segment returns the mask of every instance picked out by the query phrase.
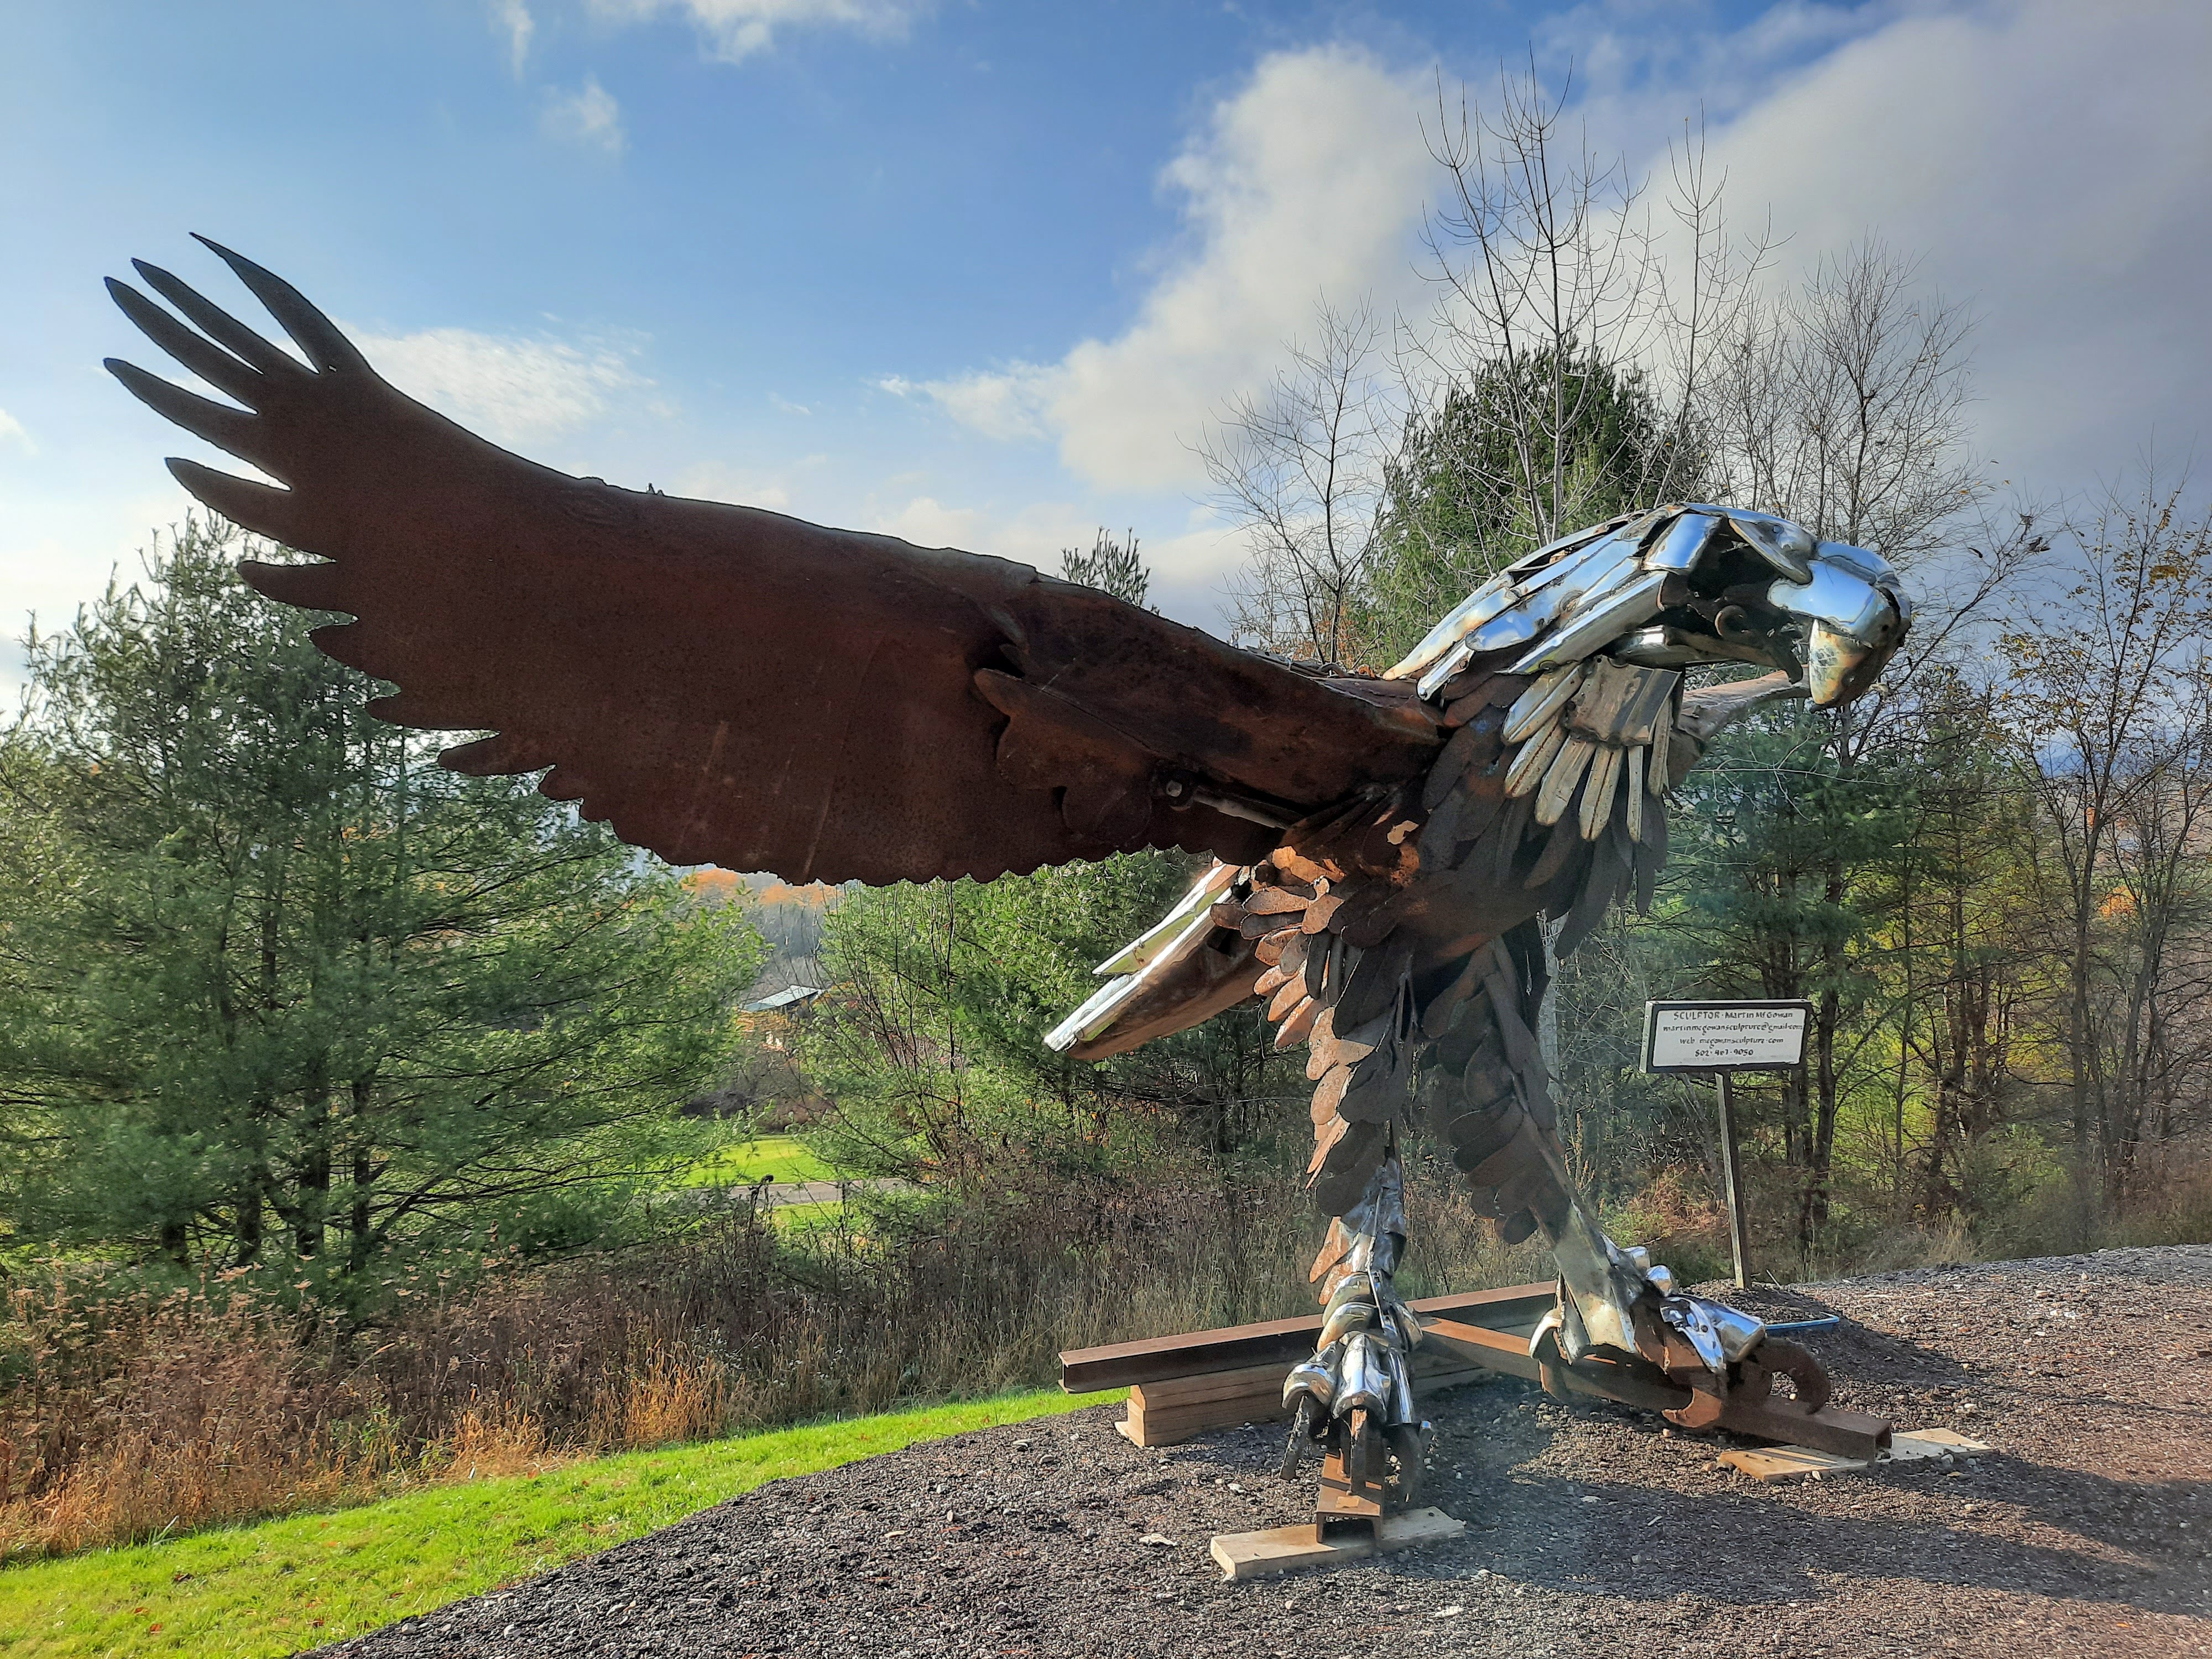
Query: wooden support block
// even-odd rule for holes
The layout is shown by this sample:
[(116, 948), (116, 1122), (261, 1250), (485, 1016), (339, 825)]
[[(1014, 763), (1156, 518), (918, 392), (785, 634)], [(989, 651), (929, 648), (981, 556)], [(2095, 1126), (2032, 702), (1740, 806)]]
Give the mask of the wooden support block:
[(1132, 1397), (1140, 1394), (1149, 1409), (1169, 1410), (1233, 1400), (1268, 1399), (1279, 1403), (1283, 1382), (1289, 1366), (1271, 1363), (1233, 1370), (1133, 1385)]
[[(1255, 1422), (1287, 1419), (1292, 1413), (1280, 1403), (1283, 1381), (1291, 1366), (1285, 1362), (1138, 1384), (1131, 1387), (1127, 1418), (1116, 1426), (1132, 1442), (1145, 1448), (1179, 1443), (1210, 1429)], [(1478, 1380), (1489, 1373), (1455, 1356), (1417, 1353), (1414, 1374), (1417, 1389), (1425, 1393)]]
[(1847, 1458), (1804, 1446), (1789, 1445), (1735, 1449), (1723, 1453), (1717, 1461), (1765, 1483), (1777, 1483), (1813, 1476), (1857, 1472), (1879, 1465), (1925, 1461), (1946, 1456), (1972, 1457), (1989, 1452), (1990, 1445), (1937, 1428), (1912, 1434), (1894, 1434), (1890, 1446), (1872, 1460)]
[(1966, 1437), (1951, 1430), (1936, 1428), (1895, 1435), (1887, 1455), (1881, 1462), (1902, 1461), (1949, 1454), (1954, 1456), (1974, 1457), (1993, 1451), (1991, 1445)]
[(1424, 1508), (1383, 1518), (1371, 1528), (1333, 1532), (1317, 1540), (1314, 1525), (1307, 1523), (1245, 1534), (1217, 1535), (1212, 1541), (1210, 1552), (1227, 1580), (1250, 1580), (1317, 1567), (1337, 1565), (1462, 1536), (1466, 1524), (1434, 1508)]
[(1718, 1462), (1770, 1485), (1815, 1474), (1824, 1475), (1859, 1471), (1869, 1467), (1866, 1460), (1849, 1459), (1804, 1446), (1772, 1446), (1730, 1449), (1719, 1455)]

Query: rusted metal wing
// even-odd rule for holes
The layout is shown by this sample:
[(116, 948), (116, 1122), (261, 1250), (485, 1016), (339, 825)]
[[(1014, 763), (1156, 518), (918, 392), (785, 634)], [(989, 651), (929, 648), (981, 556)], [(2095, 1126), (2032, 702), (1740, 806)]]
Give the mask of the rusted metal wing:
[(158, 412), (281, 481), (281, 489), (178, 460), (170, 468), (201, 501), (246, 528), (328, 562), (245, 565), (245, 579), (272, 599), (356, 619), (316, 630), (329, 654), (396, 685), (374, 712), (402, 726), (492, 733), (447, 753), (447, 765), (476, 775), (550, 770), (540, 787), (672, 860), (768, 870), (796, 881), (983, 877), (1149, 846), (1206, 850), (1240, 865), (1265, 854), (1285, 823), (1370, 786), (1417, 776), (1441, 744), (1440, 722), (1406, 693), (1358, 694), (1111, 598), (1009, 562), (566, 476), (500, 449), (398, 392), (296, 290), (250, 261), (215, 248), (291, 336), (307, 362), (276, 348), (167, 273), (141, 263), (139, 274), (185, 321), (127, 284), (111, 283), (118, 304), (153, 341), (235, 404), (201, 398), (125, 362), (109, 368)]

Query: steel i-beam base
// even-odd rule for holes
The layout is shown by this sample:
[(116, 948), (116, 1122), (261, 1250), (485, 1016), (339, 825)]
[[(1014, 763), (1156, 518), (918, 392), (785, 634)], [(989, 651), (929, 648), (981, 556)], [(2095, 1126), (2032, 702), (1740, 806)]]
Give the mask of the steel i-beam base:
[(1342, 1447), (1329, 1450), (1324, 1458), (1316, 1492), (1313, 1537), (1316, 1544), (1328, 1542), (1334, 1532), (1350, 1532), (1376, 1537), (1389, 1506), (1386, 1483), (1376, 1479), (1364, 1479), (1353, 1472), (1350, 1457)]

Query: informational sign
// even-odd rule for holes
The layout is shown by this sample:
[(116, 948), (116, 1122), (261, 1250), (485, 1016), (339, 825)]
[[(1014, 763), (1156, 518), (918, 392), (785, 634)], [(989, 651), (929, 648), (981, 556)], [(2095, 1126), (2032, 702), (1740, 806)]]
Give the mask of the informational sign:
[(1802, 1000), (1708, 1001), (1669, 1000), (1647, 1002), (1643, 1069), (1656, 1073), (1724, 1073), (1735, 1070), (1794, 1067), (1802, 1064), (1812, 1005)]

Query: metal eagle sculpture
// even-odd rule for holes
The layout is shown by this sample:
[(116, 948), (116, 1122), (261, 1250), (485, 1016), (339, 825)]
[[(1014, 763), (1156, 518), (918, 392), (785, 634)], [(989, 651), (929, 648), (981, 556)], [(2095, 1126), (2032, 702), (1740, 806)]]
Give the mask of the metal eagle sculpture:
[[(440, 758), (472, 775), (544, 771), (540, 789), (670, 861), (771, 871), (790, 882), (979, 878), (1156, 847), (1212, 854), (1213, 865), (1164, 921), (1101, 967), (1108, 983), (1046, 1039), (1073, 1056), (1098, 1059), (1263, 998), (1281, 1050), (1305, 1045), (1315, 1138), (1308, 1182), (1330, 1224), (1313, 1273), (1326, 1308), (1318, 1349), (1285, 1382), (1297, 1416), (1285, 1469), (1310, 1439), (1410, 1491), (1423, 1437), (1407, 1357), (1423, 1332), (1393, 1285), (1407, 1243), (1400, 1134), (1417, 1119), (1440, 1138), (1511, 1243), (1539, 1232), (1557, 1257), (1560, 1295), (1534, 1346), (1565, 1364), (1610, 1357), (1721, 1401), (1752, 1371), (1789, 1373), (1810, 1407), (1827, 1398), (1819, 1365), (1740, 1310), (1680, 1292), (1666, 1268), (1606, 1237), (1566, 1170), (1534, 1026), (1546, 982), (1543, 918), (1565, 956), (1625, 891), (1645, 904), (1667, 851), (1666, 798), (1724, 720), (1778, 695), (1832, 707), (1863, 693), (1898, 647), (1911, 611), (1886, 562), (1762, 512), (1670, 504), (1589, 527), (1528, 555), (1483, 585), (1382, 678), (1292, 664), (1241, 649), (1099, 592), (1009, 562), (568, 477), (501, 450), (395, 390), (299, 292), (257, 264), (208, 243), (283, 327), (306, 361), (269, 342), (159, 267), (136, 267), (176, 315), (122, 282), (108, 285), (130, 320), (228, 404), (110, 359), (109, 370), (155, 410), (281, 482), (280, 489), (173, 459), (176, 478), (216, 513), (322, 562), (242, 564), (243, 579), (272, 599), (354, 617), (313, 635), (331, 657), (397, 686), (373, 711), (407, 727), (489, 732)], [(1686, 669), (1746, 663), (1773, 671), (1748, 681), (1690, 690)]]

